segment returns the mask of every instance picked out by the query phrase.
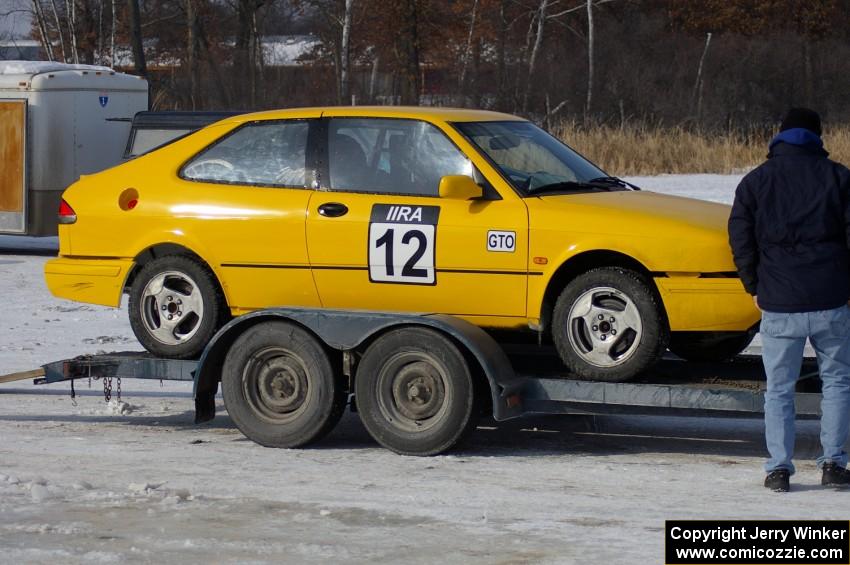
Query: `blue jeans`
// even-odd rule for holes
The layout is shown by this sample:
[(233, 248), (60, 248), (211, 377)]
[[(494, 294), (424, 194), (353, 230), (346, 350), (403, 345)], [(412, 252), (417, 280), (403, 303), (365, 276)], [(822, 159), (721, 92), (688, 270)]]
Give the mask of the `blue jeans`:
[(823, 453), (817, 460), (819, 468), (826, 462), (833, 461), (845, 468), (849, 457), (844, 450), (850, 424), (850, 308), (843, 306), (832, 310), (798, 313), (763, 312), (760, 330), (763, 344), (763, 361), (767, 377), (767, 391), (765, 395), (765, 431), (767, 448), (770, 456), (765, 465), (766, 472), (787, 468), (793, 475), (795, 469), (792, 462), (795, 440), (795, 386), (800, 374), (806, 338), (810, 340), (816, 353), (822, 385), (823, 396), (821, 406), (821, 432), (820, 437)]

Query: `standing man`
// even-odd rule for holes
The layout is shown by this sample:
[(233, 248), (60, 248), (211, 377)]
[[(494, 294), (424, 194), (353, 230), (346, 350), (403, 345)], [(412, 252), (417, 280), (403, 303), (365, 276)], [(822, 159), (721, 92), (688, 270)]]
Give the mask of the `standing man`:
[(770, 457), (765, 464), (765, 487), (781, 493), (789, 490), (789, 478), (795, 471), (792, 459), (795, 440), (795, 385), (800, 375), (805, 343), (808, 337), (817, 355), (823, 391), (821, 429), (822, 454), (817, 460), (824, 486), (850, 486), (850, 472), (846, 468), (848, 456), (844, 449), (850, 423), (850, 217), (850, 170), (828, 159), (821, 138), (821, 118), (814, 110), (793, 107), (782, 121), (779, 134), (770, 142), (768, 160), (748, 174), (738, 186), (728, 228), (734, 259), (742, 283), (762, 311), (761, 332), (767, 384), (765, 399), (765, 436)]

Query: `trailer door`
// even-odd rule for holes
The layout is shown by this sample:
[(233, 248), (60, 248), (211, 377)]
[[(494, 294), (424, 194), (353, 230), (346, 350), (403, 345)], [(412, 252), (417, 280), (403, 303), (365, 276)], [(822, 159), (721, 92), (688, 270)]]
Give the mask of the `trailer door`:
[(24, 233), (26, 226), (25, 208), (26, 200), (25, 164), (26, 150), (26, 122), (27, 100), (0, 100), (0, 233)]

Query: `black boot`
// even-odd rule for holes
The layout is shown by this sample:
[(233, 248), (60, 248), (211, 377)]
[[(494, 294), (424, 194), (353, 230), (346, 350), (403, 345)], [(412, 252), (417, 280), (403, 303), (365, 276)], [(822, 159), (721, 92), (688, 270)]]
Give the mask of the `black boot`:
[(836, 486), (843, 487), (850, 486), (850, 472), (846, 468), (840, 467), (836, 462), (825, 462), (822, 467), (822, 486)]
[(790, 472), (786, 469), (779, 469), (769, 473), (765, 479), (764, 486), (769, 489), (775, 492), (788, 492), (790, 488)]

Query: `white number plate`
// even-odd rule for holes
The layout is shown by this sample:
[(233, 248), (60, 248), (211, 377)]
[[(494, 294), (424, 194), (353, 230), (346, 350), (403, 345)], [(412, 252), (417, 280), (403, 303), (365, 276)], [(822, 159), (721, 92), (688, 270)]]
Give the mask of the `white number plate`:
[(372, 209), (369, 231), (368, 254), (370, 282), (432, 285), (436, 284), (435, 265), (435, 249), (436, 229), (440, 208), (435, 206), (414, 206), (375, 204)]

